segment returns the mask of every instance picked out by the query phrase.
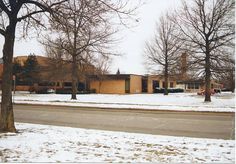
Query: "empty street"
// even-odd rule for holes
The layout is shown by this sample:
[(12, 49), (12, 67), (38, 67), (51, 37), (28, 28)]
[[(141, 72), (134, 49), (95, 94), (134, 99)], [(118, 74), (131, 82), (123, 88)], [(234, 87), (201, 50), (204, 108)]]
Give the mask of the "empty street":
[(156, 111), (134, 110), (103, 109), (74, 107), (58, 106), (34, 105), (14, 105), (15, 122), (20, 122), (42, 124), (74, 127), (105, 130), (120, 131), (142, 133), (164, 135), (194, 137), (208, 138), (225, 139), (234, 139), (234, 113), (191, 112)]

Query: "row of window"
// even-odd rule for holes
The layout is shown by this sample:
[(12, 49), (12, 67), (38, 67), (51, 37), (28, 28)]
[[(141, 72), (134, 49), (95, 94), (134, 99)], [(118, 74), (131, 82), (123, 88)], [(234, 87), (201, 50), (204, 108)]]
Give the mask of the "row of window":
[(187, 85), (186, 83), (187, 89), (199, 89), (200, 88), (200, 84), (194, 83), (188, 83)]
[[(187, 85), (186, 83), (187, 89), (199, 89), (201, 84), (197, 83), (188, 83)], [(214, 87), (214, 86), (212, 83), (211, 86), (212, 90)]]
[[(153, 80), (153, 89), (160, 88), (160, 82), (156, 80)], [(174, 83), (173, 82), (169, 82), (169, 87), (172, 88), (174, 87)], [(165, 88), (165, 82), (162, 82), (162, 88)]]

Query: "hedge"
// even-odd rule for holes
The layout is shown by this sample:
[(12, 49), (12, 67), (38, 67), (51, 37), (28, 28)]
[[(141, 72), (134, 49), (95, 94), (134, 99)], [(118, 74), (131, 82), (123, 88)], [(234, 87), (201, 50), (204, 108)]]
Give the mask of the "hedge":
[[(168, 93), (179, 93), (184, 92), (184, 89), (176, 88), (169, 88), (168, 91)], [(154, 93), (164, 93), (164, 90), (166, 89), (162, 88), (156, 88), (154, 91)]]

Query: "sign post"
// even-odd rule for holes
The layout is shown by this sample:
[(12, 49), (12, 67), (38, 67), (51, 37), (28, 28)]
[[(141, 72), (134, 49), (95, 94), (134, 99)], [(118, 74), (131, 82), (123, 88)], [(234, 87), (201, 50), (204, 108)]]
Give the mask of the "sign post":
[(14, 89), (14, 93), (15, 95), (16, 83), (16, 77), (17, 76), (13, 75), (13, 83), (14, 87), (13, 85)]

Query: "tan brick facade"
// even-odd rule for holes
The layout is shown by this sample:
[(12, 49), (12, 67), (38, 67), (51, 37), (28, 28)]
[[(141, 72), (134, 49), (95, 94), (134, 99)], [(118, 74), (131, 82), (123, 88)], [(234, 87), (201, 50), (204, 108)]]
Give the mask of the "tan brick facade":
[(91, 90), (95, 89), (96, 93), (113, 94), (125, 94), (125, 80), (103, 80), (99, 81), (91, 81), (90, 84), (90, 88)]
[(130, 78), (130, 93), (141, 93), (142, 91), (142, 77), (138, 75), (131, 75)]
[[(117, 75), (117, 77), (113, 75), (109, 76), (110, 75), (106, 75), (106, 77), (100, 79), (94, 79), (90, 80), (90, 90), (94, 90), (97, 92), (95, 93), (110, 94), (118, 94), (133, 93), (131, 94), (138, 93), (142, 93), (142, 76), (138, 75), (128, 75), (122, 76)], [(114, 78), (116, 79), (111, 79)]]
[[(144, 91), (144, 92), (149, 93), (154, 93), (153, 86), (154, 81), (158, 82), (159, 86), (159, 88), (163, 88), (163, 84), (164, 80), (161, 76), (154, 76), (156, 75), (145, 77), (140, 75), (136, 75), (130, 74), (132, 75), (105, 75), (102, 77), (97, 77), (94, 79), (90, 80), (90, 90), (95, 90), (97, 94), (98, 93), (111, 94), (126, 94), (124, 93), (138, 94), (143, 92), (143, 88), (145, 86), (141, 86), (143, 85), (142, 80), (145, 79), (147, 80), (147, 91)], [(169, 88), (175, 88), (177, 84), (175, 80), (171, 78), (170, 79), (168, 85)]]

